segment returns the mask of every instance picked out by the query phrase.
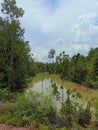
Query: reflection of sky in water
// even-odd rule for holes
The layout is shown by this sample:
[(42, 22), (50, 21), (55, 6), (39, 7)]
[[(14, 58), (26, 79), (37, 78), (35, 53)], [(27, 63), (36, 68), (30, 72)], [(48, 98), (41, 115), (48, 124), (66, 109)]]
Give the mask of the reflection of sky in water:
[[(43, 93), (45, 95), (51, 95), (52, 97), (53, 88), (51, 86), (51, 79), (45, 79), (45, 80), (37, 82), (36, 81), (31, 89), (30, 87), (30, 91), (33, 91), (39, 93)], [(54, 106), (58, 108), (59, 110), (61, 107), (61, 103), (62, 99), (61, 101), (62, 93), (62, 89), (59, 87), (62, 86), (57, 84), (58, 88), (58, 89), (60, 100), (57, 100), (56, 96), (53, 96), (53, 100), (52, 98)], [(65, 102), (66, 96), (66, 90), (64, 86), (63, 91), (63, 96)]]
[(49, 79), (45, 79), (45, 80), (37, 82), (35, 82), (33, 87), (31, 89), (32, 91), (40, 93), (42, 92), (46, 95), (52, 94), (51, 93), (51, 80)]
[[(32, 88), (29, 89), (31, 90), (38, 93), (42, 93), (46, 95), (51, 95), (52, 93), (53, 88), (51, 86), (51, 79), (46, 79), (42, 81), (35, 82)], [(62, 89), (59, 87), (62, 86), (57, 84), (58, 88), (58, 92), (60, 93), (60, 98), (62, 94)], [(63, 90), (64, 98), (66, 97), (66, 90), (64, 86)]]

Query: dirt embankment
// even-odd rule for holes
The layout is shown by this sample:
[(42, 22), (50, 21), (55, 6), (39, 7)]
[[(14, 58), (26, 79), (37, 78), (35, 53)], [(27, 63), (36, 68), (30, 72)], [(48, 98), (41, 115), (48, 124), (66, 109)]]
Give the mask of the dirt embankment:
[(9, 125), (4, 124), (0, 124), (0, 130), (36, 130), (34, 129), (30, 129), (21, 127), (17, 127)]

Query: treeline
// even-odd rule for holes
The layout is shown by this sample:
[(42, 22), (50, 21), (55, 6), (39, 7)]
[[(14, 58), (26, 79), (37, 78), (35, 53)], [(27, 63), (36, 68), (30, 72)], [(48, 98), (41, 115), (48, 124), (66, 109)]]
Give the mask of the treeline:
[[(91, 88), (98, 88), (98, 48), (93, 49), (93, 47), (88, 53), (88, 55), (86, 56), (82, 55), (79, 53), (71, 57), (63, 52), (58, 55), (55, 60), (55, 62), (53, 62), (54, 60), (53, 61), (55, 53), (55, 52), (52, 48), (51, 51), (49, 53), (49, 59), (50, 57), (49, 61), (50, 63), (38, 63), (38, 67), (40, 72), (47, 71), (50, 73), (60, 74), (62, 80), (70, 80), (76, 82), (80, 84), (86, 85)], [(51, 59), (51, 62), (50, 61)]]
[(5, 88), (6, 88), (10, 91), (20, 90), (24, 88), (25, 87), (27, 82), (28, 82), (28, 78), (31, 70), (30, 71), (31, 61), (32, 61), (30, 53), (30, 49), (28, 41), (25, 41), (24, 36), (24, 29), (21, 28), (21, 25), (19, 19), (23, 16), (24, 12), (22, 9), (17, 7), (16, 4), (15, 0), (4, 0), (4, 1), (1, 5), (2, 18), (1, 16), (0, 19), (0, 89)]

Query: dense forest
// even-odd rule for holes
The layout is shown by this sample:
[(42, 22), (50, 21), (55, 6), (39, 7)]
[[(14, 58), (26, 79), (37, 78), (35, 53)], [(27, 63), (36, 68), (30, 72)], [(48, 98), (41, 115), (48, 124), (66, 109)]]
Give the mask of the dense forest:
[[(53, 74), (60, 75), (61, 81), (70, 81), (78, 83), (78, 84), (87, 86), (87, 87), (98, 91), (98, 48), (91, 48), (86, 56), (82, 55), (78, 52), (76, 55), (70, 56), (64, 51), (57, 55), (55, 49), (51, 49), (47, 52), (47, 56), (49, 60), (47, 63), (39, 62), (35, 62), (32, 56), (30, 48), (29, 42), (25, 40), (24, 34), (25, 30), (21, 26), (20, 19), (24, 13), (24, 9), (17, 7), (15, 0), (5, 0), (1, 5), (2, 16), (0, 16), (0, 123), (5, 123), (18, 126), (23, 126), (27, 127), (36, 128), (40, 130), (65, 130), (69, 129), (76, 130), (82, 130), (82, 128), (89, 130), (93, 130), (91, 129), (97, 130), (98, 122), (98, 102), (97, 100), (94, 106), (95, 110), (93, 113), (90, 109), (91, 107), (89, 101), (85, 107), (77, 102), (79, 98), (82, 98), (79, 93), (68, 89), (66, 93), (67, 96), (66, 101), (61, 103), (62, 107), (59, 113), (58, 113), (56, 108), (53, 105), (52, 98), (57, 96), (60, 94), (57, 90), (57, 86), (54, 82), (52, 85), (53, 90), (53, 95), (49, 97), (31, 92), (30, 92), (27, 97), (25, 93), (24, 95), (25, 90), (33, 77), (39, 73), (43, 73), (48, 72), (49, 74)], [(74, 103), (71, 97), (73, 95)], [(63, 85), (62, 87), (62, 95), (63, 93)], [(59, 100), (58, 98), (55, 100)]]

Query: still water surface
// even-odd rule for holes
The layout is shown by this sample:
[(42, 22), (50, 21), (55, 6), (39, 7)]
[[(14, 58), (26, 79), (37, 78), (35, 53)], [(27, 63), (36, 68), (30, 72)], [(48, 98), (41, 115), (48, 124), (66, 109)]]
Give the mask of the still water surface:
[[(62, 91), (61, 86), (62, 85), (56, 84), (58, 87), (57, 91), (59, 92), (59, 100), (56, 99), (58, 98), (54, 95), (53, 97), (53, 91), (51, 79), (45, 79), (41, 81), (39, 81), (34, 83), (33, 85), (29, 90), (29, 91), (33, 91), (37, 93), (42, 93), (43, 95), (52, 96), (53, 100), (52, 98), (54, 106), (58, 109), (62, 108), (61, 107), (62, 101), (63, 103), (66, 99), (66, 89), (64, 86)], [(62, 98), (63, 95), (63, 100)]]
[[(51, 95), (53, 91), (53, 88), (51, 87), (52, 85), (51, 79), (45, 79), (41, 81), (39, 81), (34, 83), (33, 86), (28, 90), (33, 91), (39, 93), (43, 93), (45, 95)], [(57, 91), (60, 93), (60, 97), (62, 95), (62, 91), (61, 86), (62, 85), (56, 84), (58, 87)], [(64, 99), (66, 96), (66, 89), (64, 86), (63, 89)]]

